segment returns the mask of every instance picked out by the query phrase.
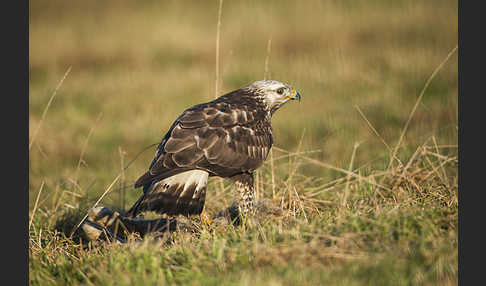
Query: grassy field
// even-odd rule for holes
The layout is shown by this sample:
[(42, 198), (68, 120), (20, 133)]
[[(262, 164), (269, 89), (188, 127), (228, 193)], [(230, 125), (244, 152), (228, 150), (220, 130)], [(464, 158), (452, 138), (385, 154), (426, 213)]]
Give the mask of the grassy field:
[[(292, 102), (277, 112), (273, 118), (275, 146), (273, 155), (257, 173), (257, 195), (283, 207), (283, 216), (261, 218), (256, 226), (216, 229), (201, 224), (198, 236), (175, 232), (164, 241), (145, 239), (140, 243), (88, 245), (79, 231), (69, 239), (69, 233), (121, 172), (120, 177), (99, 204), (118, 210), (128, 209), (141, 193), (131, 185), (146, 169), (154, 156), (154, 146), (137, 157), (144, 148), (159, 141), (175, 118), (186, 108), (214, 98), (216, 87), (216, 43), (219, 1), (50, 1), (30, 0), (29, 49), (29, 143), (29, 280), (32, 285), (345, 285), (456, 285), (458, 278), (458, 159), (458, 74), (457, 70), (458, 12), (457, 1), (224, 1), (222, 6), (218, 64), (218, 87), (220, 95), (266, 77), (288, 83), (302, 94), (301, 104)], [(223, 190), (218, 179), (210, 179), (205, 209), (209, 216), (231, 204), (233, 198), (232, 185), (225, 181)]]

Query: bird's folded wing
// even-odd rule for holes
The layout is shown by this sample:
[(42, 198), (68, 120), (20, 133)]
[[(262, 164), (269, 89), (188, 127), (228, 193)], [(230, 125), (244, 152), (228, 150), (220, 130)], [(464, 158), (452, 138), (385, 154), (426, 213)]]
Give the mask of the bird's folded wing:
[(266, 122), (257, 117), (256, 113), (240, 107), (221, 102), (210, 105), (200, 105), (187, 110), (176, 120), (164, 138), (155, 158), (148, 172), (137, 180), (135, 187), (144, 185), (155, 179), (162, 179), (168, 175), (173, 175), (176, 169), (182, 171), (193, 169), (200, 169), (208, 171), (212, 175), (216, 175), (224, 177), (241, 172), (252, 171), (259, 167), (265, 160), (272, 145), (272, 138), (270, 122)]

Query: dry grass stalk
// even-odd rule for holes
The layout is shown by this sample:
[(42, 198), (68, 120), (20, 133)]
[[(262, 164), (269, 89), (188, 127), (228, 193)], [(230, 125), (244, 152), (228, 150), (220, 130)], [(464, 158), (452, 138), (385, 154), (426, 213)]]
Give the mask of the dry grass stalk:
[[(121, 172), (113, 181), (105, 191), (94, 204), (91, 208), (93, 208), (97, 206), (98, 204), (111, 189), (121, 176)], [(87, 213), (76, 226), (72, 231), (70, 235), (71, 238), (73, 235), (80, 226), (88, 216), (88, 213)]]
[[(216, 38), (216, 51), (215, 58), (216, 56), (215, 63), (215, 97), (213, 98), (217, 98), (219, 95), (220, 77), (219, 73), (220, 59), (220, 40), (221, 22), (222, 14), (223, 0), (219, 0), (218, 17), (217, 25)], [(220, 188), (222, 193), (224, 193), (224, 183), (222, 178), (219, 178), (219, 182)]]
[[(292, 180), (293, 176), (294, 176), (299, 165), (299, 162), (296, 162), (296, 160), (294, 160), (295, 163), (289, 174), (289, 178), (287, 179), (287, 183), (290, 183)], [(300, 151), (305, 133), (305, 128), (304, 128), (295, 153), (299, 155)], [(289, 169), (290, 169), (292, 165), (291, 162), (292, 162), (291, 158), (296, 157), (294, 156), (289, 156)]]
[(272, 36), (270, 34), (270, 36), (267, 43), (267, 52), (265, 60), (264, 68), (264, 72), (263, 79), (265, 80), (269, 78), (269, 70), (268, 65), (269, 67), (269, 62), (271, 51)]
[(304, 156), (300, 155), (297, 156), (301, 157), (314, 164), (330, 169), (346, 174), (366, 182), (377, 187), (390, 191), (390, 189), (384, 186), (372, 181), (370, 178), (374, 177), (372, 176), (364, 177), (353, 172), (337, 167), (336, 167), (324, 162)]
[(31, 226), (31, 225), (33, 221), (37, 208), (39, 199), (44, 185), (44, 181), (42, 181), (42, 183), (39, 189), (34, 206), (31, 217), (29, 223), (29, 231)]
[[(435, 151), (437, 154), (440, 153), (437, 142), (435, 136), (432, 136), (432, 140), (434, 145)], [(447, 174), (444, 167), (442, 165), (441, 169), (442, 173), (444, 179), (447, 178)], [(447, 181), (447, 186), (450, 187), (450, 186)], [(425, 152), (426, 152), (425, 148), (424, 151)], [(432, 153), (431, 151), (430, 153)]]
[(47, 104), (42, 114), (41, 119), (37, 127), (34, 132), (30, 143), (29, 144), (29, 152), (35, 140), (41, 127), (43, 122), (45, 119), (47, 112), (55, 97), (59, 89), (67, 76), (71, 70), (72, 66), (69, 66), (69, 67), (60, 81), (56, 87)]
[[(275, 193), (276, 189), (275, 182), (275, 172), (274, 161), (273, 148), (270, 149), (270, 154), (271, 176), (272, 195), (272, 199), (275, 199)], [(271, 47), (272, 37), (271, 35), (267, 43), (267, 52), (265, 60), (264, 71), (263, 79), (265, 80), (268, 78), (269, 74), (269, 68), (268, 68), (271, 51)]]
[(120, 199), (120, 208), (123, 209), (125, 208), (125, 204), (126, 184), (125, 174), (124, 163), (124, 158), (126, 154), (126, 152), (122, 150), (121, 146), (119, 146), (118, 151), (119, 151), (120, 159), (120, 173), (121, 171), (120, 186), (121, 191), (120, 194), (121, 198)]
[(83, 144), (80, 155), (77, 165), (75, 174), (74, 179), (75, 177), (74, 181), (77, 182), (78, 178), (79, 170), (82, 162), (84, 162), (83, 157), (86, 151), (88, 144), (90, 138), (94, 131), (94, 130), (98, 124), (98, 123), (102, 116), (102, 112), (100, 112), (96, 120), (94, 125), (91, 128), (84, 143)]
[[(350, 177), (349, 173), (346, 178), (346, 182), (343, 195), (342, 197), (341, 206), (340, 210), (342, 211), (346, 206), (349, 190)], [(358, 143), (358, 142), (354, 144), (354, 146), (350, 162), (348, 170), (351, 174), (352, 172), (352, 170), (355, 156), (357, 148), (359, 147), (360, 143)]]
[(392, 150), (391, 148), (386, 142), (383, 138), (377, 131), (366, 117), (359, 107), (360, 106), (355, 105), (355, 107), (358, 111), (360, 115), (365, 121), (369, 127), (382, 142), (388, 150), (390, 152), (392, 152)]
[(440, 63), (427, 80), (419, 95), (413, 108), (412, 109), (400, 135), (398, 142), (393, 151), (390, 157), (389, 168), (390, 168), (394, 158), (395, 158), (397, 152), (403, 141), (404, 137), (412, 118), (416, 111), (424, 95), (426, 90), (430, 84), (432, 80), (445, 64), (457, 50), (458, 46), (456, 45), (449, 53), (441, 63)]
[(218, 17), (217, 25), (216, 38), (216, 51), (215, 58), (216, 56), (215, 63), (215, 97), (216, 99), (219, 95), (219, 80), (220, 82), (219, 68), (220, 62), (219, 64), (220, 58), (220, 38), (221, 22), (222, 12), (223, 0), (219, 0)]

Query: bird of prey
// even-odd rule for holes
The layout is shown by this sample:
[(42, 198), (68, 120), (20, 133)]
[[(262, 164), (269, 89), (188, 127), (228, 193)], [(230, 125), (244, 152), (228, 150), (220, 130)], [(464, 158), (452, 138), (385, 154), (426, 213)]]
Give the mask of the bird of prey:
[(247, 86), (228, 93), (212, 101), (196, 105), (184, 111), (173, 123), (159, 144), (154, 158), (147, 171), (135, 182), (134, 188), (143, 187), (143, 194), (125, 214), (129, 217), (136, 217), (139, 213), (147, 211), (170, 215), (201, 215), (205, 201), (208, 177), (215, 176), (229, 179), (234, 182), (238, 195), (237, 201), (239, 214), (243, 216), (254, 213), (254, 171), (263, 164), (273, 144), (271, 118), (275, 111), (291, 100), (301, 100), (301, 95), (289, 85), (273, 80), (262, 80), (251, 83)]

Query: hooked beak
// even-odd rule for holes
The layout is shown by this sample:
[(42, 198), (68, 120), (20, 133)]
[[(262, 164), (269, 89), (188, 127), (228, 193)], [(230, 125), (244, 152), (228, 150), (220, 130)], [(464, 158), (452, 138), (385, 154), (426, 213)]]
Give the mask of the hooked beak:
[(291, 99), (294, 100), (298, 100), (300, 103), (301, 99), (301, 96), (297, 91)]
[(301, 95), (294, 89), (293, 88), (291, 94), (285, 96), (280, 99), (284, 101), (291, 100), (298, 100), (300, 103), (301, 99)]
[(299, 102), (301, 101), (301, 97), (300, 93), (299, 93), (294, 89), (292, 89), (292, 93), (291, 94), (288, 98), (290, 98), (292, 100), (298, 100)]

